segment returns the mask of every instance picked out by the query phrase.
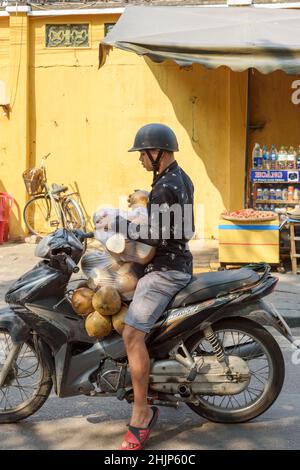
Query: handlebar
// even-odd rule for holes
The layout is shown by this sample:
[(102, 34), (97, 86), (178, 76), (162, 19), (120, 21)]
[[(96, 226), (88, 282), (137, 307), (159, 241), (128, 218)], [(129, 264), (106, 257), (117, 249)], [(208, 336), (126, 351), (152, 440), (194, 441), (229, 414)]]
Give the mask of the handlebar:
[(74, 230), (73, 231), (74, 235), (81, 241), (86, 240), (84, 239), (94, 238), (94, 232), (83, 232), (82, 230), (76, 229)]

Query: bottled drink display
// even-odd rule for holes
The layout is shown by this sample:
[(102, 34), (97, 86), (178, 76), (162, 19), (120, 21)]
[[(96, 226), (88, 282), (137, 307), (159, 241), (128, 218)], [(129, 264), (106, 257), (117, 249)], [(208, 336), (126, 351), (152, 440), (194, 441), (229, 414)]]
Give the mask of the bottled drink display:
[(300, 145), (297, 146), (297, 151), (293, 145), (287, 146), (282, 145), (278, 152), (274, 143), (269, 150), (267, 144), (261, 147), (259, 143), (256, 143), (253, 149), (252, 154), (252, 168), (259, 170), (291, 170), (296, 169), (300, 170)]
[[(252, 169), (262, 171), (272, 171), (275, 173), (258, 173), (255, 177), (252, 188), (252, 197), (253, 207), (258, 210), (267, 211), (275, 211), (281, 214), (293, 208), (300, 206), (300, 145), (296, 146), (292, 145), (281, 145), (278, 151), (274, 143), (270, 147), (256, 143), (252, 152)], [(285, 171), (282, 175), (281, 171)]]

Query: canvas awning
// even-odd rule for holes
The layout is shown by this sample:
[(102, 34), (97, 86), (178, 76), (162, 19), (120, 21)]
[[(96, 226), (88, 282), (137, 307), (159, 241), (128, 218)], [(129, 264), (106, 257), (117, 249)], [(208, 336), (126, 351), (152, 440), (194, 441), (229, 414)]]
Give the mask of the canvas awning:
[(102, 45), (111, 46), (144, 55), (156, 62), (161, 62), (168, 59), (173, 60), (182, 66), (198, 63), (208, 68), (216, 68), (220, 66), (227, 66), (236, 71), (242, 71), (252, 67), (263, 73), (268, 73), (278, 69), (284, 70), (288, 74), (300, 74), (300, 10), (276, 9), (255, 9), (250, 7), (214, 8), (179, 7), (128, 6), (118, 22), (104, 39)]

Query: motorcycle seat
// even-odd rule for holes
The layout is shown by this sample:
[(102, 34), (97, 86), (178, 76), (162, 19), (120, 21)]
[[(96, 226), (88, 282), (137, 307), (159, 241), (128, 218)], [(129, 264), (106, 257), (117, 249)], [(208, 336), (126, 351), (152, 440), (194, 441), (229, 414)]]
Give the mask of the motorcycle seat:
[(256, 272), (246, 268), (240, 268), (242, 269), (228, 270), (213, 272), (203, 273), (193, 276), (189, 284), (185, 288), (178, 292), (174, 298), (171, 301), (168, 308), (176, 308), (186, 306), (198, 302), (204, 301), (229, 292), (236, 289), (245, 287), (255, 283), (259, 280), (259, 276)]

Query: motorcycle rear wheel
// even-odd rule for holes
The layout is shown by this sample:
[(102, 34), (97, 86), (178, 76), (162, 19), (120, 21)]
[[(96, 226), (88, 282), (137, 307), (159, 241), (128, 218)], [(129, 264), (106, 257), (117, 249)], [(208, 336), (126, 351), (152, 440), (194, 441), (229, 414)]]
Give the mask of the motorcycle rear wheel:
[[(273, 336), (264, 328), (260, 325), (248, 319), (240, 318), (231, 318), (222, 320), (212, 325), (213, 330), (221, 342), (226, 342), (226, 335), (233, 338), (233, 342), (235, 337), (242, 338), (249, 338), (257, 343), (266, 357), (265, 362), (263, 362), (263, 357), (259, 358), (248, 356), (245, 354), (239, 354), (239, 346), (232, 345), (230, 354), (240, 356), (246, 361), (251, 373), (251, 380), (245, 391), (238, 395), (212, 396), (196, 396), (199, 401), (199, 405), (187, 404), (194, 412), (207, 419), (214, 422), (225, 423), (241, 423), (249, 421), (257, 417), (266, 411), (274, 402), (277, 398), (283, 386), (285, 371), (284, 359), (281, 350)], [(201, 333), (190, 338), (186, 345), (190, 353), (195, 353), (199, 347), (203, 350), (205, 339)], [(239, 398), (242, 398), (244, 402), (240, 403)], [(258, 366), (257, 370), (252, 369)], [(225, 355), (226, 353), (226, 343), (225, 345)], [(260, 391), (257, 387), (261, 387)]]
[[(4, 384), (0, 389), (0, 424), (14, 423), (24, 419), (35, 413), (44, 403), (47, 399), (51, 391), (53, 383), (52, 384), (51, 372), (41, 356), (37, 351), (32, 340), (28, 340), (23, 345), (8, 375)], [(9, 332), (0, 328), (0, 370), (8, 353), (12, 346), (12, 342)]]

